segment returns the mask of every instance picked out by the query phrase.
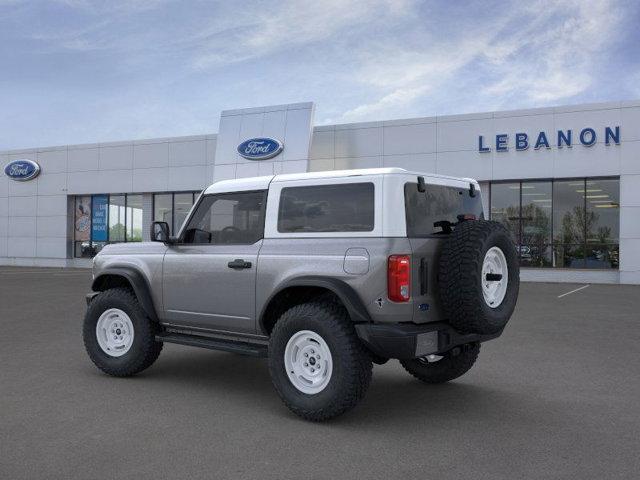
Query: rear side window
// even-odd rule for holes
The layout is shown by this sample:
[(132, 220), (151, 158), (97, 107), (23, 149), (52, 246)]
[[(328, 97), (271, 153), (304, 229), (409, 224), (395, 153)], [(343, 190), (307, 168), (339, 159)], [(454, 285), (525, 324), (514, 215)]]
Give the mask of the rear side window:
[(281, 192), (278, 217), (278, 232), (283, 233), (306, 232), (355, 232), (372, 231), (374, 227), (374, 183), (349, 183), (344, 184), (292, 187), (283, 188)]
[(406, 183), (404, 188), (407, 235), (411, 237), (418, 237), (441, 233), (442, 229), (433, 225), (437, 222), (444, 220), (454, 224), (458, 221), (457, 216), (463, 214), (470, 214), (479, 219), (484, 217), (480, 192), (476, 190), (475, 196), (471, 198), (469, 189), (427, 184), (425, 192), (418, 192), (417, 183)]

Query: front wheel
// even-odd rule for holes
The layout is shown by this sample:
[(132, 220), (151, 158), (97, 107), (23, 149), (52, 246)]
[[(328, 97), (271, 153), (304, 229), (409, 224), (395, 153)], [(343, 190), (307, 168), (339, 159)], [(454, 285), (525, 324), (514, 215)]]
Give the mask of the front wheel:
[(339, 415), (354, 407), (364, 396), (371, 380), (372, 368), (371, 358), (360, 343), (346, 311), (341, 305), (328, 301), (320, 301), (295, 306), (284, 313), (276, 323), (269, 342), (269, 367), (274, 387), (287, 407), (302, 418), (314, 421), (323, 421)]
[(466, 373), (474, 364), (478, 356), (480, 348), (480, 343), (473, 343), (460, 346), (455, 348), (441, 356), (435, 355), (431, 355), (414, 359), (400, 361), (405, 370), (418, 379), (426, 383), (443, 383), (459, 377)]
[(129, 289), (115, 288), (102, 292), (93, 299), (89, 305), (85, 316), (83, 328), (83, 337), (86, 350), (90, 358), (99, 369), (112, 376), (128, 376), (138, 373), (152, 365), (158, 357), (162, 348), (162, 343), (155, 340), (155, 335), (158, 330), (158, 325), (149, 319), (138, 302), (136, 297)]

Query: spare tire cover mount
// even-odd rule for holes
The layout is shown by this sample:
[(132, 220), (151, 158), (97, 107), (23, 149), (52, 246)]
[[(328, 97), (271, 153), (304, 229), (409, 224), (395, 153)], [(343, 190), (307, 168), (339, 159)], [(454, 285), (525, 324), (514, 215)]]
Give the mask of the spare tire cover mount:
[(496, 246), (492, 246), (486, 253), (483, 261), (482, 272), (482, 284), (483, 296), (485, 301), (489, 307), (494, 308), (500, 306), (506, 294), (508, 285), (508, 266), (506, 258), (502, 250)]

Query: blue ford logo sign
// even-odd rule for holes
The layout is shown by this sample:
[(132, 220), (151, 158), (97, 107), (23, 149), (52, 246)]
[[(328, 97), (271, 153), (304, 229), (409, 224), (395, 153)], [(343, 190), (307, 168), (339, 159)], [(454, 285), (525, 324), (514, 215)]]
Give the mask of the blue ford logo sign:
[(270, 138), (252, 138), (241, 143), (237, 148), (238, 153), (244, 158), (252, 160), (262, 160), (274, 157), (280, 153), (283, 149), (283, 144), (278, 140)]
[(26, 181), (37, 177), (40, 172), (40, 165), (32, 160), (24, 159), (13, 161), (6, 165), (4, 171), (7, 176), (12, 179), (18, 181)]

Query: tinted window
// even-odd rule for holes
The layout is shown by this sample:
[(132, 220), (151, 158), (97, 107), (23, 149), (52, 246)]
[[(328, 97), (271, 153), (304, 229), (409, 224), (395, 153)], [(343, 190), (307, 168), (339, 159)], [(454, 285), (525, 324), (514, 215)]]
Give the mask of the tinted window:
[(418, 237), (442, 232), (442, 228), (433, 226), (438, 221), (448, 221), (455, 224), (458, 220), (457, 215), (468, 214), (474, 215), (478, 218), (482, 218), (483, 213), (480, 193), (477, 190), (475, 196), (471, 198), (469, 189), (464, 189), (446, 186), (426, 184), (426, 192), (418, 192), (417, 183), (405, 183), (405, 202), (407, 233), (409, 237)]
[(188, 224), (183, 239), (184, 243), (239, 244), (252, 244), (263, 237), (264, 223), (264, 209), (266, 197), (266, 192), (260, 191), (258, 192), (246, 192), (212, 195), (205, 196), (199, 204)]
[(370, 231), (374, 230), (374, 185), (370, 183), (351, 183), (346, 184), (282, 188), (278, 219), (278, 231), (282, 233), (303, 232), (347, 232)]

